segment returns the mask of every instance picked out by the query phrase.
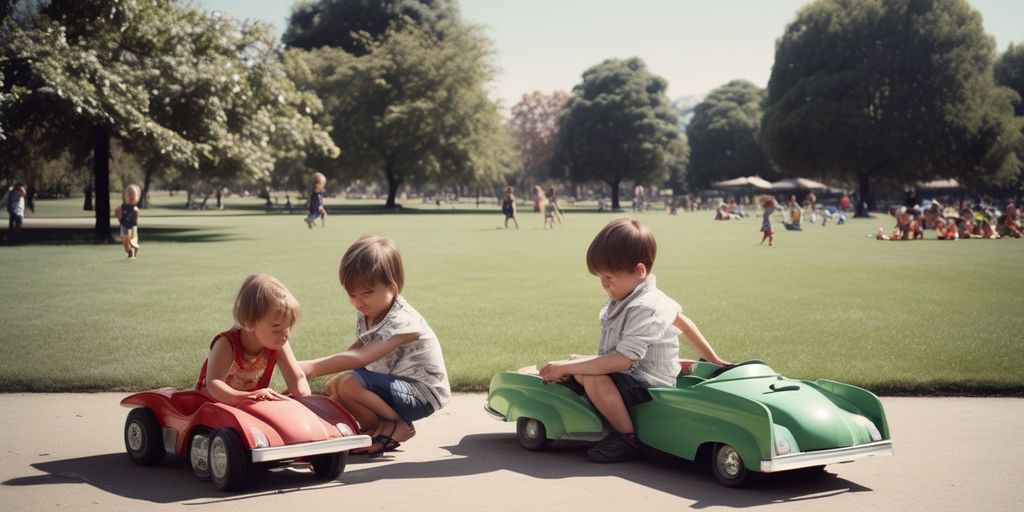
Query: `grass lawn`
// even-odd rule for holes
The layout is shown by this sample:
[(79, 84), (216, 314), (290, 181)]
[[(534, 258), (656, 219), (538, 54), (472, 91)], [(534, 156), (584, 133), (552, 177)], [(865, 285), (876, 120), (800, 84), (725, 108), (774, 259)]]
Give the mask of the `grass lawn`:
[[(29, 237), (51, 241), (0, 246), (0, 262), (6, 273), (0, 329), (5, 358), (0, 359), (0, 391), (122, 390), (192, 385), (214, 335), (230, 326), (232, 300), (244, 276), (257, 271), (279, 276), (303, 304), (303, 317), (293, 333), (293, 350), (302, 359), (345, 349), (354, 339), (354, 313), (338, 285), (337, 266), (344, 249), (362, 233), (378, 233), (395, 239), (403, 252), (407, 276), (404, 296), (425, 316), (441, 339), (453, 388), (484, 390), (494, 372), (595, 351), (599, 332), (597, 314), (605, 299), (597, 279), (587, 273), (584, 257), (589, 241), (606, 222), (622, 215), (569, 210), (564, 226), (543, 231), (541, 216), (521, 207), (521, 230), (504, 230), (497, 207), (413, 205), (421, 214), (373, 214), (377, 202), (327, 201), (338, 209), (324, 229), (307, 230), (301, 212), (265, 214), (258, 199), (228, 199), (226, 211), (189, 212), (176, 206), (183, 198), (162, 198), (142, 215), (140, 258), (129, 262), (119, 245), (55, 242), (75, 236), (88, 240), (90, 223), (80, 211), (81, 199), (38, 201), (38, 215), (28, 215)], [(950, 392), (1024, 394), (1024, 318), (1021, 314), (1023, 240), (957, 241), (880, 242), (864, 236), (892, 223), (887, 216), (776, 234), (776, 248), (760, 247), (759, 218), (715, 223), (710, 212), (667, 215), (661, 211), (638, 215), (656, 234), (660, 248), (654, 269), (660, 288), (679, 302), (724, 358), (732, 360), (763, 359), (788, 377), (837, 379), (884, 393)], [(682, 356), (694, 356), (684, 342)]]

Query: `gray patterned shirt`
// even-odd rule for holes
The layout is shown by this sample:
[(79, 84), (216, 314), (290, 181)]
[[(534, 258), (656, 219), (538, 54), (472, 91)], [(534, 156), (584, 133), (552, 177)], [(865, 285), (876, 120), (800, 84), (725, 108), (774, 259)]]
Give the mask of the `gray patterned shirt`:
[(423, 317), (399, 295), (382, 321), (375, 325), (368, 325), (369, 319), (357, 312), (356, 337), (365, 345), (382, 342), (396, 335), (412, 333), (419, 333), (418, 339), (399, 346), (378, 360), (366, 366), (366, 369), (374, 372), (394, 375), (412, 383), (420, 392), (420, 398), (433, 405), (435, 412), (449, 402), (451, 393), (446, 368), (438, 339)]
[(617, 352), (633, 361), (626, 373), (651, 387), (675, 387), (677, 375), (680, 369), (678, 357), (679, 351), (678, 337), (681, 331), (673, 325), (681, 310), (679, 304), (657, 289), (655, 276), (651, 274), (638, 284), (634, 290), (621, 301), (609, 300), (602, 309), (599, 316), (602, 328), (599, 355)]

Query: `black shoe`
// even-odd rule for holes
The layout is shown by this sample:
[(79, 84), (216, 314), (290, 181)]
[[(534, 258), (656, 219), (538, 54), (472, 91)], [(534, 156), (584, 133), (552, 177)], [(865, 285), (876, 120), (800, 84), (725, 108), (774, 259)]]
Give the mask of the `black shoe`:
[(625, 435), (617, 432), (613, 432), (596, 444), (587, 450), (586, 455), (588, 460), (594, 462), (620, 462), (632, 459), (642, 454), (642, 448), (639, 442), (634, 435)]

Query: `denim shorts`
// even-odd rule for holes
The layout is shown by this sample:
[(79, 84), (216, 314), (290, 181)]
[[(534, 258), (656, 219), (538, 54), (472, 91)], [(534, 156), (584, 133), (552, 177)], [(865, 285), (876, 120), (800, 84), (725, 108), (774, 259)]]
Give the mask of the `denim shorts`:
[[(627, 408), (652, 400), (647, 385), (630, 375), (622, 372), (615, 372), (608, 375), (614, 383), (622, 398), (624, 403)], [(579, 395), (586, 396), (586, 391), (582, 384), (572, 378), (560, 383), (570, 388)]]
[(434, 412), (434, 407), (422, 398), (420, 389), (412, 382), (390, 374), (379, 373), (360, 368), (353, 370), (352, 375), (357, 378), (362, 386), (380, 397), (403, 419), (410, 422), (424, 418)]

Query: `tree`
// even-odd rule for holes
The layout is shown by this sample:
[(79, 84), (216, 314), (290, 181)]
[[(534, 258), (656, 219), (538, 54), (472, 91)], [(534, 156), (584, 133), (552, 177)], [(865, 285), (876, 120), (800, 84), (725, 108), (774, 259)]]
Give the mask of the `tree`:
[(530, 182), (537, 183), (553, 174), (551, 167), (559, 128), (560, 119), (569, 96), (565, 91), (556, 91), (550, 94), (544, 94), (539, 91), (535, 91), (529, 94), (524, 94), (521, 100), (512, 107), (508, 125), (516, 141), (520, 159), (520, 175), (518, 180), (519, 186), (527, 186)]
[(99, 1), (52, 1), (18, 24), (6, 18), (3, 25), (4, 73), (11, 84), (0, 108), (13, 136), (2, 142), (10, 148), (29, 147), (51, 159), (67, 151), (78, 162), (91, 153), (96, 194), (96, 239), (109, 240), (109, 167), (111, 138), (115, 138), (146, 167), (146, 183), (155, 168), (175, 167), (184, 175), (207, 180), (236, 176), (261, 177), (270, 172), (278, 153), (309, 150), (331, 153), (337, 151), (324, 131), (313, 124), (306, 112), (317, 103), (295, 89), (283, 72), (274, 43), (265, 27), (257, 25), (238, 26), (233, 21), (169, 2), (156, 0), (112, 4)]
[(609, 59), (584, 71), (582, 82), (574, 87), (562, 119), (555, 151), (573, 181), (601, 180), (611, 187), (612, 209), (619, 209), (619, 186), (624, 179), (646, 182), (663, 182), (667, 179), (670, 165), (681, 157), (678, 142), (681, 136), (676, 112), (666, 95), (667, 81), (649, 72), (641, 58), (632, 58), (624, 60)]
[(428, 182), (444, 186), (452, 183), (485, 181), (501, 175), (510, 165), (511, 141), (501, 122), (497, 105), (487, 97), (484, 85), (495, 73), (488, 61), (491, 46), (475, 27), (452, 24), (445, 27), (445, 37), (441, 41), (434, 32), (408, 21), (393, 26), (378, 40), (365, 40), (369, 52), (360, 56), (350, 54), (338, 48), (325, 47), (310, 51), (292, 50), (292, 56), (300, 60), (306, 72), (296, 71), (293, 76), (302, 88), (313, 90), (324, 102), (323, 122), (333, 127), (332, 136), (336, 144), (343, 149), (341, 157), (332, 163), (315, 163), (337, 179), (350, 180), (382, 177), (388, 184), (387, 207), (394, 208), (398, 187), (404, 183), (418, 184)]
[(767, 91), (745, 80), (735, 80), (714, 90), (696, 106), (693, 118), (686, 131), (691, 150), (687, 181), (691, 189), (705, 189), (713, 182), (744, 176), (757, 175), (769, 180), (778, 179), (778, 174), (758, 143), (763, 103)]
[[(998, 57), (995, 63), (994, 70), (994, 77), (997, 83), (1013, 90), (1022, 98), (1024, 98), (1024, 44), (1015, 44), (1011, 42), (1008, 46), (1007, 50)], [(1016, 102), (1015, 113), (1018, 116), (1024, 116), (1024, 101), (1019, 100)]]
[(1006, 90), (995, 87), (992, 80), (993, 40), (983, 32), (981, 16), (963, 0), (897, 0), (882, 2), (863, 0), (818, 0), (802, 8), (778, 41), (762, 125), (762, 144), (770, 158), (787, 174), (811, 174), (859, 182), (858, 216), (866, 215), (863, 202), (873, 203), (871, 180), (903, 182), (940, 177), (956, 177), (968, 182), (1006, 181), (1017, 171), (1013, 148), (1019, 143)]
[(444, 27), (459, 20), (460, 15), (457, 3), (453, 0), (320, 0), (295, 6), (282, 40), (289, 47), (312, 50), (326, 46), (340, 48), (350, 54), (360, 56), (369, 52), (367, 42), (380, 39), (395, 22), (404, 18), (429, 31), (439, 38), (443, 38)]

